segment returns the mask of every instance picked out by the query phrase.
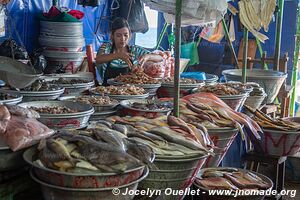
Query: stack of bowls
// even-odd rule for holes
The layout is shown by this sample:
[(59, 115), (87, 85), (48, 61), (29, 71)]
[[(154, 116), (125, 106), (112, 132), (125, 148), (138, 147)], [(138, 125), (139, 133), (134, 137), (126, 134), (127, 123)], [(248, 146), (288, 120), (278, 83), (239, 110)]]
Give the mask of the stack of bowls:
[(2, 104), (11, 105), (15, 105), (21, 102), (23, 97), (22, 95), (16, 94), (12, 94), (8, 92), (4, 91), (1, 91), (0, 94), (0, 105)]
[(55, 67), (62, 64), (66, 72), (70, 72), (75, 73), (78, 69), (82, 62), (85, 56), (85, 52), (82, 51), (82, 47), (85, 45), (85, 40), (83, 36), (83, 22), (58, 22), (44, 21), (40, 21), (40, 31), (39, 42), (42, 47), (45, 48), (44, 54), (48, 62), (48, 66)]
[[(140, 166), (126, 171), (122, 173), (85, 173), (79, 174), (67, 172), (63, 172), (42, 167), (33, 162), (37, 154), (36, 146), (27, 150), (23, 155), (24, 160), (33, 167), (30, 174), (33, 179), (40, 184), (43, 194), (45, 200), (61, 199), (68, 200), (85, 200), (90, 199), (105, 200), (109, 199), (120, 200), (131, 200), (134, 198), (134, 194), (130, 193), (126, 195), (121, 195), (127, 190), (135, 191), (137, 189), (139, 182), (143, 180), (148, 175), (149, 171), (145, 166)], [(119, 194), (114, 192), (119, 191)]]

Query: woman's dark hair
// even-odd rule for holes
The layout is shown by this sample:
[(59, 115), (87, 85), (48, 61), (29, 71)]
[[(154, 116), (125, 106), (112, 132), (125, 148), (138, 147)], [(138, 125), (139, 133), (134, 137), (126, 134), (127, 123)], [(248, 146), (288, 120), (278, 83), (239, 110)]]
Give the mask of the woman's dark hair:
[(130, 28), (128, 23), (126, 19), (118, 17), (114, 19), (111, 24), (111, 34), (115, 34), (113, 33), (118, 29), (123, 28), (125, 27), (129, 29), (130, 32)]

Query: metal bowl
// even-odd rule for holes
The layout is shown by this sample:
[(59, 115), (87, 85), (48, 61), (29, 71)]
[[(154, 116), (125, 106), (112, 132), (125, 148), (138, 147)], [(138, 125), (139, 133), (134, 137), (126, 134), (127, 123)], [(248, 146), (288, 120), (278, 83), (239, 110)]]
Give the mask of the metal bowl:
[(33, 167), (33, 170), (36, 177), (42, 181), (51, 184), (55, 186), (71, 188), (85, 188), (94, 189), (116, 187), (128, 184), (139, 179), (145, 170), (145, 166), (139, 166), (133, 169), (127, 170), (123, 173), (91, 173), (83, 174), (85, 173), (80, 174), (65, 172), (63, 172), (42, 167), (33, 162), (34, 157), (36, 156), (38, 152), (35, 146), (25, 151), (23, 155), (24, 160)]
[(64, 88), (60, 88), (60, 89), (48, 91), (24, 91), (8, 90), (4, 90), (2, 91), (6, 91), (12, 94), (21, 95), (23, 96), (22, 102), (36, 101), (49, 100), (54, 100), (58, 98), (58, 97), (64, 93)]
[(117, 111), (118, 110), (114, 110), (110, 111), (106, 111), (98, 112), (96, 114), (96, 112), (91, 116), (90, 121), (94, 121), (101, 120), (108, 118), (108, 117), (116, 115)]
[(244, 93), (236, 95), (218, 96), (216, 97), (220, 98), (223, 101), (231, 108), (236, 111), (239, 111), (242, 107), (244, 104), (244, 103), (249, 95), (249, 93), (247, 92)]
[[(95, 200), (106, 200), (110, 199), (115, 200), (133, 200), (135, 192), (130, 192), (129, 194), (121, 195), (127, 191), (133, 191), (137, 190), (138, 185), (142, 180), (146, 178), (149, 172), (149, 168), (146, 168), (144, 173), (139, 179), (124, 185), (108, 187), (106, 188), (87, 188), (83, 189), (75, 188), (61, 187), (46, 183), (46, 182), (42, 181), (35, 176), (33, 171), (30, 171), (30, 174), (33, 180), (37, 181), (41, 186), (43, 195), (45, 200), (61, 199), (68, 200), (88, 200), (86, 199)], [(118, 191), (117, 195), (113, 192)]]
[[(287, 77), (287, 74), (282, 72), (270, 70), (252, 69), (254, 70), (247, 70), (246, 73), (247, 78), (247, 82), (254, 82), (258, 83), (261, 87), (263, 87), (268, 96), (267, 95), (266, 102), (267, 103), (272, 103), (278, 94), (281, 87), (284, 81)], [(230, 70), (225, 70), (221, 73), (225, 76), (226, 81), (241, 81), (242, 77), (242, 70), (240, 69), (232, 69)]]
[[(263, 200), (265, 195), (244, 195), (246, 196), (239, 195), (235, 197), (236, 196), (230, 195), (209, 195), (209, 189), (206, 188), (197, 184), (195, 181), (194, 184), (200, 191), (199, 194), (200, 194), (200, 198), (208, 200)], [(273, 182), (267, 177), (261, 174), (252, 171), (250, 172), (256, 175), (266, 182), (270, 184), (270, 188), (264, 191), (270, 190), (273, 186)], [(231, 168), (206, 168), (199, 171), (197, 178), (201, 178), (202, 175), (205, 170), (216, 169), (233, 169)], [(245, 172), (249, 171), (250, 170), (239, 169), (237, 170)], [(260, 191), (259, 194), (261, 194)]]
[[(118, 103), (104, 105), (94, 104), (89, 104), (92, 105), (94, 107), (95, 111), (95, 113), (93, 114), (100, 113), (106, 111), (114, 111), (119, 104), (119, 102), (116, 102)], [(57, 100), (66, 101), (79, 102), (75, 100), (77, 99), (76, 98), (80, 97), (78, 96), (65, 96), (61, 97)], [(90, 96), (86, 96), (84, 97), (88, 97)]]
[[(162, 85), (159, 89), (157, 93), (158, 97), (161, 98), (173, 98), (175, 94), (174, 91), (174, 83), (162, 83)], [(182, 97), (191, 94), (193, 90), (203, 86), (205, 85), (205, 82), (200, 82), (202, 83), (192, 84), (180, 84), (180, 97)]]
[(120, 104), (124, 109), (123, 108), (123, 112), (125, 115), (134, 116), (142, 116), (148, 118), (155, 118), (164, 115), (168, 115), (174, 109), (172, 108), (171, 108), (163, 110), (148, 110), (133, 108), (131, 105), (136, 102), (141, 103), (147, 103), (148, 100), (143, 100), (137, 99), (139, 100), (124, 100), (120, 102)]
[(43, 76), (42, 78), (48, 81), (58, 80), (59, 78), (70, 79), (80, 79), (88, 81), (87, 83), (69, 84), (55, 84), (57, 85), (65, 88), (65, 90), (64, 94), (77, 95), (78, 95), (82, 92), (89, 89), (95, 85), (95, 83), (93, 79), (93, 75), (90, 73), (77, 73), (75, 74), (65, 74), (53, 75)]
[(13, 105), (15, 105), (21, 102), (23, 98), (23, 96), (19, 94), (15, 94), (5, 91), (0, 91), (0, 93), (10, 95), (8, 96), (12, 97), (11, 99), (1, 100), (0, 99), (0, 104)]
[(28, 102), (19, 104), (19, 106), (27, 108), (34, 107), (40, 108), (45, 107), (52, 107), (56, 106), (60, 107), (64, 106), (71, 109), (75, 109), (79, 111), (75, 113), (57, 114), (48, 114), (38, 113), (40, 114), (40, 118), (38, 120), (50, 128), (57, 129), (78, 129), (86, 127), (88, 125), (88, 121), (90, 117), (94, 112), (94, 108), (90, 105), (78, 103), (63, 101), (35, 101), (37, 102), (31, 101), (33, 102)]
[(212, 85), (216, 83), (217, 83), (218, 79), (219, 79), (217, 75), (211, 74), (205, 74), (206, 78), (204, 81), (205, 83), (205, 85)]
[[(155, 96), (157, 91), (161, 86), (161, 83), (156, 83), (158, 84), (130, 84), (132, 85), (143, 88), (148, 94), (149, 92), (149, 96)], [(108, 82), (109, 85), (115, 85), (115, 86), (119, 85), (123, 85), (125, 84), (121, 82), (117, 82), (113, 79), (109, 79)]]

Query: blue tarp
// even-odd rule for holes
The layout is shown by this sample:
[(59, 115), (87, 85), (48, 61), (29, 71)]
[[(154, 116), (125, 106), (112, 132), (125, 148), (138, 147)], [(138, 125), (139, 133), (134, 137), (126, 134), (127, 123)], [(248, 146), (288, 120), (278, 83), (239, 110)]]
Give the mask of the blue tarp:
[[(37, 18), (37, 14), (43, 12), (47, 12), (52, 5), (52, 0), (12, 0), (8, 5), (9, 13), (12, 17), (15, 24), (16, 24), (16, 28), (24, 44), (29, 52), (38, 47), (39, 23), (39, 19)], [(81, 5), (77, 5), (77, 1), (75, 0), (73, 1), (60, 1), (58, 6), (62, 7), (66, 7), (82, 11), (85, 15), (83, 19), (84, 29), (84, 36), (86, 40), (86, 44), (93, 44), (94, 50), (97, 50), (102, 42), (109, 40), (107, 18), (104, 17), (110, 15), (110, 5), (112, 0), (105, 0), (101, 1), (101, 5), (95, 8), (89, 7), (82, 7)], [(97, 32), (95, 35), (97, 25), (101, 17), (102, 16), (101, 24), (101, 28), (97, 30)], [(6, 38), (0, 38), (0, 42)], [(6, 31), (6, 37), (8, 37), (8, 33)], [(15, 33), (13, 38), (17, 38)], [(17, 41), (19, 44), (21, 43)]]

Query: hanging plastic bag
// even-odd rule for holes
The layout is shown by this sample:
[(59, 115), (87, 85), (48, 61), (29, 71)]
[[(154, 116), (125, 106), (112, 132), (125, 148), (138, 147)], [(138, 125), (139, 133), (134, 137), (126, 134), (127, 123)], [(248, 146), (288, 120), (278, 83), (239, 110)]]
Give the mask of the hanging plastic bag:
[(6, 39), (0, 46), (0, 56), (3, 56), (13, 58), (12, 54), (13, 56), (14, 54), (14, 59), (23, 60), (28, 60), (28, 54), (26, 50), (20, 46), (17, 45), (15, 41), (11, 39)]
[(188, 64), (188, 65), (192, 65), (199, 64), (199, 57), (198, 50), (198, 46), (201, 40), (200, 36), (197, 42), (192, 42), (184, 44), (181, 45), (181, 58), (191, 59), (190, 60)]
[(4, 37), (5, 35), (5, 14), (4, 10), (0, 5), (0, 37)]
[(210, 42), (215, 43), (220, 43), (224, 36), (225, 35), (223, 27), (222, 22), (219, 22), (216, 28), (207, 28), (209, 27), (204, 28), (200, 34), (200, 38), (201, 36), (204, 40), (205, 39)]
[(148, 26), (148, 22), (145, 13), (144, 8), (144, 4), (140, 1), (142, 0), (116, 0), (118, 1), (114, 1), (112, 5), (117, 4), (119, 5), (116, 9), (112, 8), (112, 13), (113, 19), (117, 17), (121, 17), (126, 19), (128, 22), (132, 33), (133, 32), (139, 32), (144, 33), (148, 31), (149, 27)]

